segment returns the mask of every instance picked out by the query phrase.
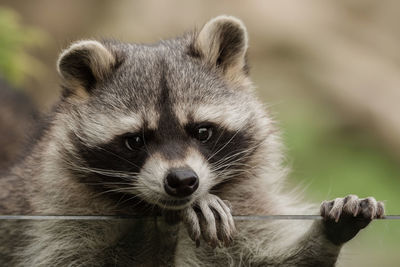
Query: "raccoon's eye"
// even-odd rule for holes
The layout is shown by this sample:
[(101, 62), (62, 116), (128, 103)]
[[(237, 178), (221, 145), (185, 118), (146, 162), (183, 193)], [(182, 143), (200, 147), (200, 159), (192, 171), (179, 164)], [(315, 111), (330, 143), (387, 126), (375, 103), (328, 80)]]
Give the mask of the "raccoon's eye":
[(213, 131), (212, 127), (207, 127), (203, 126), (198, 128), (196, 133), (195, 138), (199, 140), (200, 142), (205, 143), (210, 140), (211, 136), (212, 138)]
[(144, 147), (144, 141), (142, 137), (138, 135), (133, 135), (125, 138), (125, 146), (130, 150), (134, 150), (142, 147), (143, 145)]

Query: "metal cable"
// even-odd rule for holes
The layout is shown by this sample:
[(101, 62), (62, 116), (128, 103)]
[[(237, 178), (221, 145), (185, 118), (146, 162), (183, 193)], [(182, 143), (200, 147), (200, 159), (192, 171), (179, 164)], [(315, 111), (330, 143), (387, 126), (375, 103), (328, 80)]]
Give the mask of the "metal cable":
[[(138, 219), (155, 218), (153, 217), (145, 217), (138, 215), (120, 215), (122, 216), (116, 215), (0, 215), (0, 220), (88, 220), (93, 221), (116, 220), (133, 220)], [(246, 221), (269, 220), (318, 220), (323, 218), (319, 215), (236, 215), (232, 217), (237, 221)], [(382, 218), (376, 218), (379, 220), (400, 220), (400, 215), (387, 215)]]

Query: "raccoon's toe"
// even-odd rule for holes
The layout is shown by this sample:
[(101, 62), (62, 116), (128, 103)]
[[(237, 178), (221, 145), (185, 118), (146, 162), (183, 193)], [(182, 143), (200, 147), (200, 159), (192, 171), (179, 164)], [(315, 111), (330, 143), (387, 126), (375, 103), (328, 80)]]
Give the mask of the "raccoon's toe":
[(191, 207), (187, 207), (182, 213), (183, 221), (185, 224), (190, 238), (195, 242), (196, 242), (196, 246), (198, 247), (200, 243), (201, 232), (199, 220), (198, 216), (194, 209)]
[(353, 238), (360, 230), (364, 228), (370, 223), (372, 219), (384, 217), (384, 207), (382, 202), (378, 202), (372, 197), (361, 199), (354, 195), (350, 195), (344, 198), (337, 198), (331, 201), (325, 201), (321, 204), (320, 213), (323, 218), (323, 223), (328, 239), (337, 244), (341, 244)]
[(235, 227), (230, 208), (220, 199), (216, 196), (209, 194), (201, 199), (192, 207), (187, 208), (183, 213), (184, 218), (183, 219), (188, 229), (189, 236), (195, 241), (198, 246), (199, 243), (200, 233), (203, 238), (211, 247), (222, 246), (229, 246), (232, 241), (232, 237), (235, 231)]
[(214, 205), (212, 205), (213, 210), (217, 211), (216, 212), (217, 220), (217, 229), (218, 239), (223, 242), (224, 247), (225, 246), (229, 246), (232, 242), (233, 240), (233, 236), (236, 230), (232, 214), (231, 215), (231, 210), (225, 203), (225, 202), (218, 198), (217, 199), (218, 204)]
[[(204, 222), (208, 222), (205, 215), (214, 217), (215, 224), (216, 228), (216, 232), (217, 236), (214, 235), (214, 233), (205, 238), (206, 239), (211, 237), (211, 244), (214, 245), (216, 241), (219, 246), (229, 246), (232, 242), (232, 237), (235, 231), (235, 226), (231, 212), (230, 208), (220, 199), (218, 197), (210, 195), (208, 201), (201, 205), (204, 207), (200, 207), (201, 211), (209, 209), (212, 213), (211, 215), (209, 212), (202, 212), (205, 218)], [(206, 226), (207, 228), (207, 224), (203, 224)], [(206, 234), (209, 231), (205, 231)]]

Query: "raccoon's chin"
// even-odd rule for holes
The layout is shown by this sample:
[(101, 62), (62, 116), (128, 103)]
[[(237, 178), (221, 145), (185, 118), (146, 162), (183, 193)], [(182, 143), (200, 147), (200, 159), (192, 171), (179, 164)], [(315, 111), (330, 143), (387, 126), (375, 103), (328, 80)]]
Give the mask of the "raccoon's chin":
[(186, 198), (184, 199), (158, 199), (156, 204), (163, 209), (172, 210), (180, 210), (185, 208), (189, 206), (193, 203), (194, 199), (195, 198)]

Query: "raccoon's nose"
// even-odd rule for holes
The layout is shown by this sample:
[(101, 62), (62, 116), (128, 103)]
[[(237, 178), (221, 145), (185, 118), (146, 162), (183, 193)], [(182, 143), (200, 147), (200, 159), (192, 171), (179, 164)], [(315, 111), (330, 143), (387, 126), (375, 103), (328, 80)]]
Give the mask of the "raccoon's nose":
[(176, 197), (185, 197), (190, 195), (197, 190), (199, 184), (199, 180), (197, 174), (193, 170), (186, 168), (181, 168), (175, 169), (170, 170), (165, 179), (164, 186), (166, 192), (170, 195)]

